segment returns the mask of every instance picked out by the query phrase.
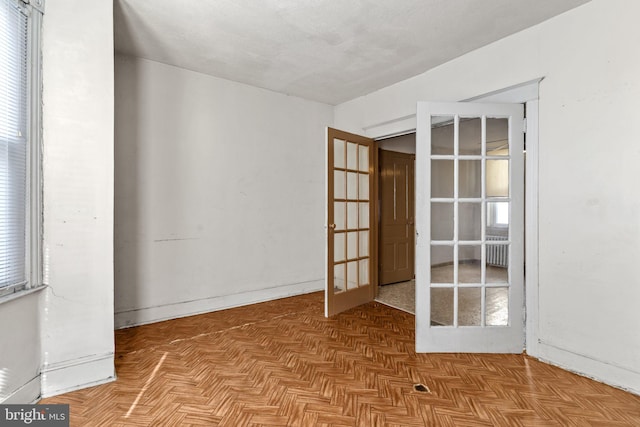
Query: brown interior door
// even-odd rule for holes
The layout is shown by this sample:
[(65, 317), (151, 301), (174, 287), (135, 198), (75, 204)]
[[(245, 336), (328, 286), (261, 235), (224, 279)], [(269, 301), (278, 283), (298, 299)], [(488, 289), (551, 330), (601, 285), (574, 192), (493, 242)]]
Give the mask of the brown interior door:
[(380, 168), (379, 186), (380, 192), (380, 235), (379, 244), (380, 249), (379, 280), (382, 285), (410, 280), (414, 278), (415, 231), (414, 218), (415, 214), (414, 205), (415, 200), (414, 193), (415, 155), (383, 150), (380, 150), (379, 156)]
[(327, 141), (328, 176), (327, 181), (327, 274), (325, 294), (325, 315), (329, 317), (346, 310), (373, 300), (377, 289), (377, 238), (376, 227), (377, 189), (377, 153), (374, 140), (361, 136), (328, 128)]

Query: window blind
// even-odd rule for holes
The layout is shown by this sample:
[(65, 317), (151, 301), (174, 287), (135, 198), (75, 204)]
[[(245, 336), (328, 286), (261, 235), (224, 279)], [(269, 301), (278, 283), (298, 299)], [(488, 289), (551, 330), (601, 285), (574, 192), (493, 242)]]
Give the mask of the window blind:
[(25, 12), (18, 0), (0, 0), (0, 288), (25, 284), (27, 280), (26, 266), (27, 210), (27, 85), (28, 24)]

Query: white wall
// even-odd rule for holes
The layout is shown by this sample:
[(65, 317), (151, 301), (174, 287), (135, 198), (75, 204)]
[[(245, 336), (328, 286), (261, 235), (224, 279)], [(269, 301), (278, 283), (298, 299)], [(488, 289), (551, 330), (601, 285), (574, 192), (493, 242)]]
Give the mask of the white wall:
[(41, 291), (36, 292), (13, 299), (5, 297), (0, 305), (0, 325), (4, 325), (0, 331), (0, 403), (33, 403), (40, 394), (41, 348), (40, 344), (41, 300)]
[(324, 197), (325, 161), (324, 128), (333, 122), (333, 107), (141, 59), (116, 56), (116, 198), (115, 239), (116, 286), (115, 293), (116, 327), (145, 323), (322, 289), (324, 284)]
[(637, 190), (637, 166), (640, 162), (639, 134), (636, 122), (640, 104), (640, 57), (636, 54), (640, 36), (637, 18), (640, 14), (640, 2), (628, 0), (594, 0), (587, 4), (525, 31), (468, 54), (421, 75), (336, 107), (335, 122), (337, 128), (362, 134), (373, 125), (414, 114), (417, 100), (461, 100), (541, 77), (539, 115), (539, 337), (528, 337), (529, 353), (612, 384), (640, 392), (640, 318), (637, 313), (640, 289), (636, 265), (640, 255), (640, 201)]
[(4, 299), (0, 307), (0, 324), (4, 326), (0, 332), (0, 403), (31, 403), (41, 395), (48, 396), (114, 379), (113, 345), (113, 45), (112, 0), (95, 1), (90, 7), (79, 7), (78, 1), (68, 0), (47, 1), (43, 29), (43, 79), (44, 283), (50, 285), (13, 299)]
[(114, 377), (113, 358), (113, 126), (113, 45), (112, 0), (93, 1), (89, 7), (73, 0), (47, 1), (43, 32), (43, 117), (44, 245), (44, 280), (50, 287), (44, 291), (44, 311), (42, 315), (42, 394), (46, 396), (105, 381)]

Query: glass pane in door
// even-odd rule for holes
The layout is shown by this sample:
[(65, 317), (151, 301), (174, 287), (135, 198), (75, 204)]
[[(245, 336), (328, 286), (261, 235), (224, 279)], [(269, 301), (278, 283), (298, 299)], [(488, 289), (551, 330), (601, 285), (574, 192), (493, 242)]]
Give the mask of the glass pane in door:
[(354, 200), (358, 198), (358, 174), (351, 172), (347, 172), (347, 199)]
[(452, 241), (454, 237), (454, 203), (437, 203), (435, 202), (431, 204), (431, 239), (433, 240)]
[(340, 170), (336, 170), (338, 171), (334, 171), (334, 199), (345, 199), (346, 197), (345, 184), (346, 186), (345, 177), (345, 172)]
[(459, 171), (458, 192), (459, 198), (480, 198), (482, 194), (481, 181), (481, 170), (482, 164), (481, 160), (459, 160)]
[(359, 175), (359, 179), (358, 190), (359, 188), (358, 198), (361, 200), (368, 200), (369, 198), (369, 175), (360, 173)]
[(360, 231), (359, 234), (359, 257), (368, 257), (369, 255), (369, 231), (364, 230), (366, 231)]
[(486, 118), (486, 147), (487, 155), (496, 156), (500, 155), (505, 156), (509, 156), (509, 143), (508, 139), (509, 125), (509, 119), (505, 118)]
[(508, 325), (509, 289), (508, 287), (492, 287), (490, 288), (486, 288), (486, 317), (485, 321), (487, 326), (504, 326)]
[(358, 145), (351, 142), (347, 142), (347, 154), (346, 152), (347, 169), (354, 170), (358, 170)]
[(357, 261), (347, 262), (347, 290), (354, 289), (358, 287), (358, 265)]
[(482, 316), (482, 303), (481, 305), (482, 288), (478, 287), (464, 287), (458, 289), (458, 326), (481, 326)]
[(454, 116), (432, 116), (431, 139), (431, 153), (434, 155), (454, 155), (454, 137), (453, 126)]
[(431, 160), (431, 198), (453, 198), (454, 194), (453, 192), (454, 188), (453, 184), (454, 170), (454, 161), (452, 160), (441, 159)]
[[(486, 275), (485, 282), (493, 284), (508, 283), (509, 251), (509, 244), (491, 244), (487, 243), (485, 246), (485, 267)], [(502, 237), (493, 237), (496, 239), (502, 239)], [(498, 240), (489, 240), (493, 242)]]
[(346, 290), (345, 264), (336, 264), (334, 267), (334, 292), (337, 293), (342, 292)]
[(478, 156), (482, 154), (482, 127), (481, 118), (460, 118), (459, 125), (459, 155), (476, 155)]
[(359, 228), (362, 229), (368, 229), (369, 227), (369, 223), (370, 209), (368, 201), (363, 203), (359, 203), (359, 221)]
[(333, 140), (334, 148), (334, 168), (345, 168), (346, 164), (346, 155), (345, 148), (346, 150), (345, 140), (335, 139)]
[(452, 326), (454, 319), (454, 289), (450, 287), (435, 287), (431, 289), (430, 295), (431, 315), (431, 326)]
[(358, 258), (358, 232), (347, 232), (347, 258), (350, 260)]
[(454, 257), (454, 246), (432, 245), (431, 248), (431, 282), (433, 283), (452, 284), (454, 280), (454, 267), (453, 263)]
[(486, 160), (486, 197), (509, 197), (509, 160)]
[(480, 202), (474, 203), (460, 202), (458, 210), (459, 221), (458, 222), (458, 238), (462, 241), (480, 241), (482, 232), (482, 221), (481, 217), (482, 211)]
[(345, 233), (336, 233), (334, 237), (334, 261), (341, 262), (346, 260), (345, 251)]
[(357, 229), (358, 225), (358, 207), (356, 202), (347, 202), (347, 228), (351, 230)]
[(471, 283), (480, 284), (482, 279), (481, 270), (481, 245), (458, 245), (458, 283)]
[(502, 201), (498, 202), (487, 202), (486, 216), (487, 228), (487, 235), (500, 236), (508, 237), (509, 227), (509, 202)]
[(346, 229), (346, 211), (345, 213), (346, 205), (344, 202), (334, 202), (334, 218), (335, 230), (339, 231)]
[(359, 286), (369, 285), (369, 260), (367, 259), (363, 259), (359, 261)]
[(369, 147), (363, 145), (359, 145), (359, 159), (358, 161), (359, 171), (364, 172), (369, 172)]

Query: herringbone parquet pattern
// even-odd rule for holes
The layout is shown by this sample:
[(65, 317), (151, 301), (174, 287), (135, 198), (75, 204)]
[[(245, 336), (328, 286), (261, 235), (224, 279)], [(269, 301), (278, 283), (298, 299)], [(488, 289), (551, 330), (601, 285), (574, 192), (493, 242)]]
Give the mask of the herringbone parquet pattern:
[[(414, 352), (414, 317), (375, 302), (327, 320), (322, 315), (322, 294), (317, 293), (124, 330), (116, 331), (118, 380), (112, 383), (48, 399), (42, 403), (70, 403), (73, 426), (218, 425), (223, 426), (541, 426), (640, 426), (640, 397), (604, 385), (520, 355), (418, 354)], [(421, 382), (431, 390), (427, 393), (415, 391), (413, 385)]]

